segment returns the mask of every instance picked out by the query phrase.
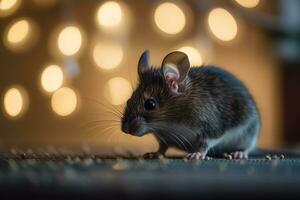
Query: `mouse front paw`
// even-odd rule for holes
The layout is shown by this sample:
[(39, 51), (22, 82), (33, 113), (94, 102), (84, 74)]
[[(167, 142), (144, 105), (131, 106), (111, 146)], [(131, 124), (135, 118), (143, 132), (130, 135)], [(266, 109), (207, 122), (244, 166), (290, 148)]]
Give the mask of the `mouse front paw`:
[(193, 152), (195, 153), (190, 153), (186, 155), (186, 159), (191, 160), (208, 160), (211, 158), (207, 156), (206, 155), (199, 152)]
[(230, 155), (231, 155), (233, 159), (248, 159), (248, 154), (242, 151), (234, 151), (236, 152), (231, 152)]
[(162, 154), (158, 152), (149, 152), (151, 153), (147, 153), (143, 155), (143, 158), (146, 159), (159, 159), (164, 157), (163, 154)]

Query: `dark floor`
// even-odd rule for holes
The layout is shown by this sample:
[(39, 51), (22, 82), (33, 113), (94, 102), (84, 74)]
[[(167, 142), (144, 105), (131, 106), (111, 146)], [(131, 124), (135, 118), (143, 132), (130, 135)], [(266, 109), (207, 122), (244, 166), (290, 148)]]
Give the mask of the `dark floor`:
[(242, 194), (245, 199), (256, 197), (295, 197), (300, 195), (300, 159), (279, 159), (268, 160), (264, 158), (259, 159), (237, 160), (214, 159), (206, 161), (189, 161), (182, 159), (166, 159), (154, 160), (132, 159), (105, 159), (95, 156), (88, 155), (82, 156), (54, 156), (32, 157), (24, 155), (20, 155), (16, 157), (1, 157), (0, 162), (0, 192), (3, 199), (35, 197), (43, 199), (66, 198), (78, 199), (84, 197), (95, 199), (172, 199), (192, 199), (223, 198), (238, 199)]

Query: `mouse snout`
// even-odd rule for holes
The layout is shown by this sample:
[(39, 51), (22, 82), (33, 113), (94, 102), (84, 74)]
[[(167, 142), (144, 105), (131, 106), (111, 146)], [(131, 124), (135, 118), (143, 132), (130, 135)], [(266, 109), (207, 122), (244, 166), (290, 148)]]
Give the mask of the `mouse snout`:
[(141, 125), (139, 120), (136, 118), (134, 119), (133, 119), (130, 121), (126, 122), (122, 124), (122, 131), (126, 133), (132, 133), (130, 134), (137, 132), (139, 130), (140, 126)]
[(135, 132), (140, 128), (140, 121), (138, 119), (134, 119), (129, 123), (129, 127), (130, 131), (134, 133)]

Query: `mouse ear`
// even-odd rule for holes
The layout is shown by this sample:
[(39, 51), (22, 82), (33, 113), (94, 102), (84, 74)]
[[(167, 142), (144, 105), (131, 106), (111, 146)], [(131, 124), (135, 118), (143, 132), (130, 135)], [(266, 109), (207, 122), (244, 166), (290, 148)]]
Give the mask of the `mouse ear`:
[(140, 76), (147, 71), (151, 69), (150, 56), (149, 50), (145, 50), (147, 51), (144, 51), (139, 60), (138, 65), (138, 72), (139, 76)]
[(164, 58), (164, 59), (162, 63), (162, 71), (165, 78), (172, 91), (178, 93), (178, 89), (180, 85), (185, 79), (188, 73), (190, 67), (190, 63), (188, 57), (185, 53), (179, 51), (175, 51), (170, 53)]

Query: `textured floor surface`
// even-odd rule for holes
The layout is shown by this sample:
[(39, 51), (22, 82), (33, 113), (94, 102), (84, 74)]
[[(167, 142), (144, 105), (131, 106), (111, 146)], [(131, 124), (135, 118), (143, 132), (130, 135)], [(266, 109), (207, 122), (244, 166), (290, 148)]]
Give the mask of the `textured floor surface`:
[(24, 155), (20, 155), (16, 157), (2, 157), (0, 160), (0, 187), (1, 195), (7, 199), (13, 197), (39, 197), (45, 199), (45, 197), (52, 199), (57, 197), (72, 198), (86, 197), (98, 199), (136, 199), (140, 198), (147, 199), (175, 198), (180, 199), (201, 199), (223, 197), (234, 199), (243, 194), (244, 199), (263, 196), (272, 197), (295, 197), (300, 195), (300, 159), (276, 159), (272, 160), (262, 159), (236, 160), (214, 159), (206, 161), (189, 161), (181, 159), (166, 159), (154, 160), (132, 159), (104, 159), (93, 155), (77, 156), (53, 156), (49, 155), (41, 157), (36, 156), (32, 157)]

